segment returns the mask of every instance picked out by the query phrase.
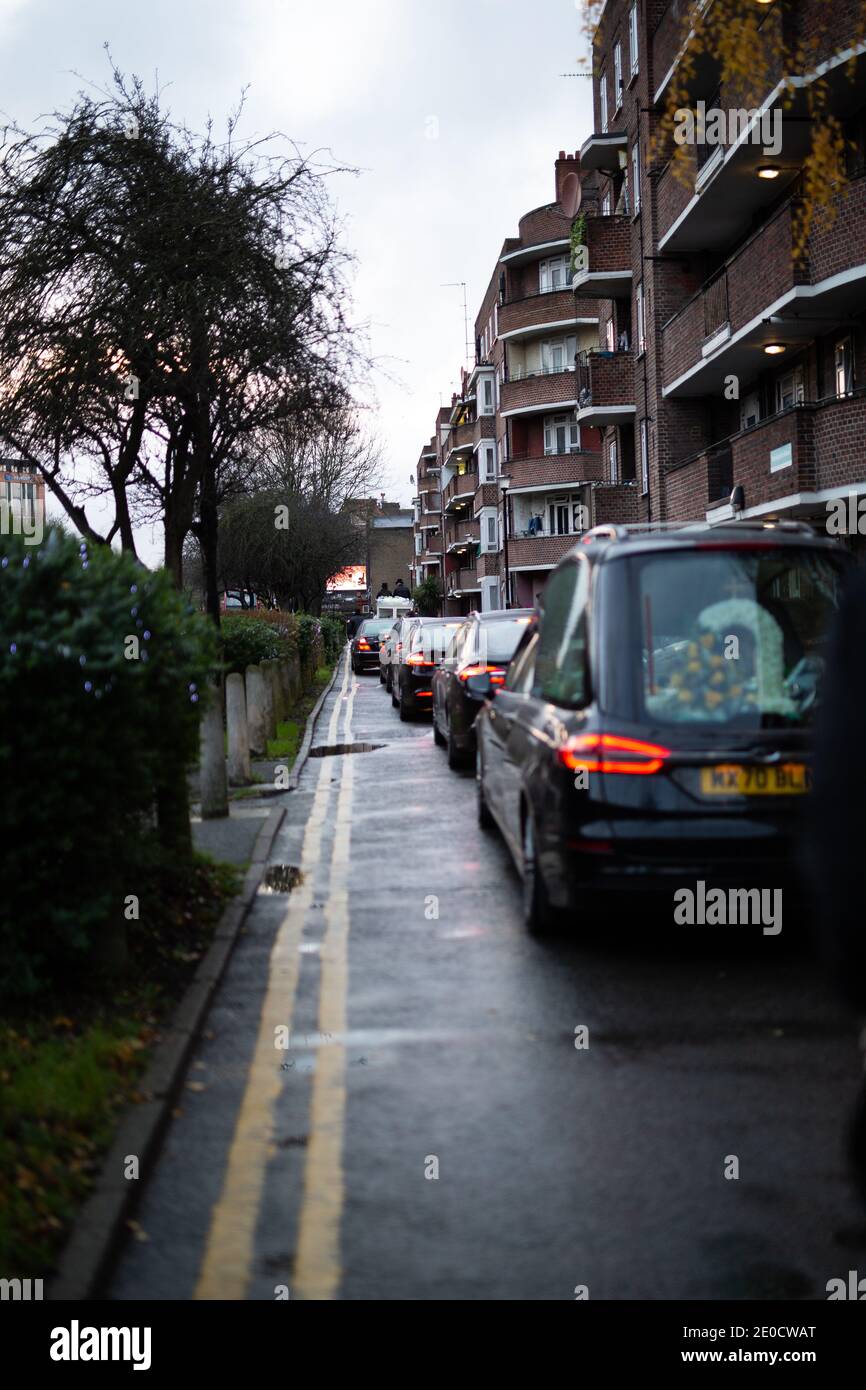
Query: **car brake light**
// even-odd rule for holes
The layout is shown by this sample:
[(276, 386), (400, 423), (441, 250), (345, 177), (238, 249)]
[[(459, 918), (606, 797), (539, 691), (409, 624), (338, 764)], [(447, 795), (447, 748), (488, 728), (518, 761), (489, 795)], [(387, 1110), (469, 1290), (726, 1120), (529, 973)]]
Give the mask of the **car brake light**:
[(425, 660), (422, 654), (418, 653), (407, 656), (406, 664), (410, 666), (432, 668), (434, 663)]
[(370, 650), (370, 646), (366, 639), (359, 639), (358, 646), (359, 650)]
[(491, 678), (491, 684), (500, 685), (504, 684), (505, 669), (500, 667), (482, 664), (478, 664), (465, 667), (462, 671), (457, 673), (459, 681), (464, 682), (473, 677), (489, 674)]
[[(571, 771), (581, 770), (600, 772), (644, 775), (658, 772), (670, 754), (670, 750), (662, 746), (613, 734), (594, 734), (578, 735), (558, 750), (558, 760)], [(617, 757), (605, 756), (609, 754), (631, 755)]]

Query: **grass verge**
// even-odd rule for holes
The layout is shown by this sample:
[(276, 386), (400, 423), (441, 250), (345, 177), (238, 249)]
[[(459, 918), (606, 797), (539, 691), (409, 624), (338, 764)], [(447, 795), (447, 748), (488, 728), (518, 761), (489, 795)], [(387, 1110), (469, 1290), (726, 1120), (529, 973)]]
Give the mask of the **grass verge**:
[(196, 855), (192, 870), (167, 879), (149, 912), (146, 930), (129, 932), (129, 967), (122, 979), (79, 979), (67, 989), (6, 1010), (0, 1029), (0, 1278), (48, 1277), (77, 1212), (92, 1187), (122, 1110), (138, 1098), (137, 1087), (163, 1026), (208, 947), (226, 902), (240, 888), (241, 876), (233, 867)]

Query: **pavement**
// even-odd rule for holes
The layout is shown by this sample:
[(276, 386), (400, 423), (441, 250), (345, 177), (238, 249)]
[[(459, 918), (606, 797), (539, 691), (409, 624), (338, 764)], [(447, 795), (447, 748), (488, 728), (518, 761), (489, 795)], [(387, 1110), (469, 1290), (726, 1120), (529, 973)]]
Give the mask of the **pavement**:
[[(106, 1294), (111, 1299), (574, 1299), (584, 1289), (591, 1299), (825, 1299), (827, 1282), (866, 1260), (866, 1227), (845, 1174), (841, 1133), (859, 1081), (855, 1027), (829, 994), (803, 944), (770, 937), (706, 949), (697, 935), (607, 919), (570, 924), (561, 936), (541, 942), (528, 937), (521, 922), (518, 884), (500, 838), (477, 827), (473, 776), (449, 771), (427, 721), (402, 724), (375, 676), (354, 677), (344, 664), (322, 710), (298, 790), (267, 802), (286, 807), (270, 867), (215, 999), (160, 1155), (145, 1179), (136, 1221)], [(316, 756), (317, 749), (359, 745), (369, 750)]]

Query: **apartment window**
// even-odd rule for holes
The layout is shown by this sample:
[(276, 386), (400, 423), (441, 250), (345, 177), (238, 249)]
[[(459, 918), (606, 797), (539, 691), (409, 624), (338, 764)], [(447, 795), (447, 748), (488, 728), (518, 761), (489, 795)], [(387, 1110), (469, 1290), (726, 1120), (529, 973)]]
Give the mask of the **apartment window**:
[(614, 110), (618, 112), (622, 103), (622, 52), (621, 45), (618, 41), (614, 48)]
[(633, 205), (634, 213), (637, 214), (640, 210), (640, 158), (639, 143), (637, 139), (632, 147), (631, 156), (632, 179), (633, 193)]
[(607, 73), (603, 71), (600, 76), (599, 87), (600, 129), (602, 133), (606, 132), (608, 128)]
[(802, 367), (799, 366), (777, 378), (776, 387), (776, 411), (784, 410), (803, 402), (804, 396)]
[(563, 413), (544, 416), (544, 455), (556, 455), (570, 453), (579, 451), (580, 445), (579, 427), (572, 416)]
[(570, 525), (571, 517), (570, 499), (566, 496), (556, 498), (550, 502), (548, 507), (550, 531), (550, 535), (566, 535), (571, 533)]
[(494, 413), (493, 392), (493, 379), (488, 376), (483, 379), (482, 397), (483, 401), (482, 408), (483, 414), (489, 415)]
[(613, 318), (606, 320), (606, 345), (607, 351), (612, 352), (615, 350), (615, 330)]
[(416, 555), (420, 555), (423, 550), (423, 543), (422, 536), (418, 533), (415, 537), (415, 551)]
[(757, 424), (760, 419), (760, 400), (758, 392), (751, 392), (742, 400), (740, 415), (740, 429), (747, 429)]
[(547, 374), (562, 372), (573, 368), (576, 351), (576, 335), (571, 335), (562, 339), (543, 341), (541, 346), (542, 366), (542, 373)]
[(852, 340), (848, 337), (836, 343), (834, 351), (835, 381), (835, 389), (837, 397), (843, 397), (851, 394), (854, 386), (853, 375), (853, 363)]
[(638, 47), (638, 26), (637, 3), (632, 3), (629, 13), (629, 39), (630, 71), (633, 76), (637, 72), (639, 64)]
[(498, 538), (498, 519), (496, 513), (486, 513), (483, 521), (482, 542), (482, 549), (487, 552), (493, 552), (497, 551), (499, 547)]
[(644, 296), (642, 281), (636, 286), (635, 296), (636, 340), (638, 353), (644, 352), (646, 347)]
[(611, 193), (609, 189), (603, 196), (602, 200), (601, 211), (603, 216), (607, 216), (611, 215), (612, 205)]
[(540, 261), (539, 289), (542, 293), (549, 292), (566, 288), (568, 265), (568, 258), (564, 256), (559, 256)]
[(617, 482), (617, 443), (614, 438), (609, 445), (608, 457), (609, 463), (609, 480), (612, 484)]
[(641, 480), (641, 489), (643, 495), (647, 495), (649, 490), (648, 485), (648, 423), (647, 419), (642, 419), (640, 427)]
[(493, 445), (484, 445), (480, 451), (481, 477), (481, 482), (486, 482), (495, 481), (496, 475), (495, 454)]

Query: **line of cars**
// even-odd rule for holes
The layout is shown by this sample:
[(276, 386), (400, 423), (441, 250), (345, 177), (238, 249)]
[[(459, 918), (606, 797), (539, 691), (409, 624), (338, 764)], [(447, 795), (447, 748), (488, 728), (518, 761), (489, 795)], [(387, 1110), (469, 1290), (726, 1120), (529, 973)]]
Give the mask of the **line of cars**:
[(465, 620), (402, 618), (378, 639), (379, 674), (403, 720), (430, 709), (435, 737), (455, 769), (474, 760), (479, 823), (500, 831), (522, 878), (524, 917), (531, 932), (543, 933), (560, 920), (579, 923), (580, 915), (608, 895), (643, 893), (696, 882), (738, 890), (799, 888), (796, 871), (803, 805), (811, 781), (813, 717), (819, 705), (826, 634), (837, 607), (850, 558), (835, 542), (798, 523), (775, 522), (660, 531), (609, 525), (589, 531), (549, 576), (540, 608), (469, 615)]

